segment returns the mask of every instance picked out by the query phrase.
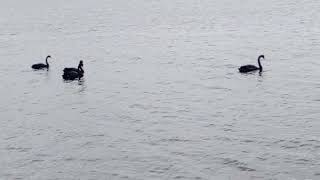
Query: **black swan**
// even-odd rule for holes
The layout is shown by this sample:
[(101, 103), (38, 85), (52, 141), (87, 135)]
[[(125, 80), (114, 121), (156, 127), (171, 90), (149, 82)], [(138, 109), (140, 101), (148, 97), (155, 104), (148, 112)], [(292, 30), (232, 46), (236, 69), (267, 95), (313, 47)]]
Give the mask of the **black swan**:
[(49, 67), (48, 58), (52, 58), (51, 57), (49, 54), (46, 58), (46, 64), (41, 63), (32, 65), (32, 69), (38, 69), (36, 70), (43, 69), (49, 69)]
[(83, 67), (83, 63), (82, 59), (79, 63), (78, 68), (64, 68), (63, 73), (64, 71), (63, 78), (63, 79), (68, 80), (74, 80), (78, 78), (78, 79), (82, 78), (84, 73)]
[(265, 58), (264, 55), (260, 55), (258, 58), (258, 63), (259, 67), (257, 67), (253, 65), (245, 65), (240, 67), (239, 70), (240, 73), (245, 73), (254, 71), (259, 70), (261, 73), (263, 69), (263, 68), (261, 64), (260, 59), (263, 58), (263, 59)]

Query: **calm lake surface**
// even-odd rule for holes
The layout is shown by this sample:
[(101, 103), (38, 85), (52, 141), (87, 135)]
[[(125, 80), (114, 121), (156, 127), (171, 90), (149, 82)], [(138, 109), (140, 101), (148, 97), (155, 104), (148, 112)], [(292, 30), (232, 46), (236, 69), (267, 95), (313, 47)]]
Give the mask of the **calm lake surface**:
[[(223, 0), (130, 0), (86, 0), (32, 0), (28, 1), (14, 0), (2, 0), (0, 8), (0, 94), (0, 179), (64, 180), (87, 179), (128, 179), (132, 180), (149, 179), (196, 179), (239, 180), (258, 179), (287, 180), (320, 179), (320, 23), (320, 0)], [(84, 60), (85, 77), (80, 81), (64, 82), (61, 77), (63, 67), (76, 67), (80, 59)], [(264, 72), (245, 75), (238, 73), (237, 67), (247, 64), (257, 64), (256, 59), (262, 53), (267, 58), (262, 61)], [(29, 66), (42, 62), (49, 53), (52, 57), (49, 71), (33, 71)]]

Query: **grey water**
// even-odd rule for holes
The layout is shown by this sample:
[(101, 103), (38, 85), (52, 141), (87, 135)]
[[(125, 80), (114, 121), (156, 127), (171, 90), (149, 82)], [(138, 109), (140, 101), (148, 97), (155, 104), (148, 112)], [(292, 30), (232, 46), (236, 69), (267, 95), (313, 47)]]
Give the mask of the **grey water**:
[[(0, 154), (0, 180), (16, 179), (49, 180), (58, 179), (68, 180), (81, 179), (218, 179), (224, 180), (271, 179), (287, 180), (320, 179), (320, 20), (320, 0), (223, 0), (130, 0), (89, 0), (28, 0), (2, 0), (0, 8)], [(63, 81), (61, 76), (63, 67), (77, 67), (79, 60), (84, 60), (85, 77), (79, 81)], [(263, 73), (240, 74), (237, 67), (247, 64), (257, 64), (256, 59), (262, 53), (267, 58), (261, 62), (264, 68)], [(32, 71), (31, 64), (44, 62), (46, 55), (51, 55), (49, 71)]]

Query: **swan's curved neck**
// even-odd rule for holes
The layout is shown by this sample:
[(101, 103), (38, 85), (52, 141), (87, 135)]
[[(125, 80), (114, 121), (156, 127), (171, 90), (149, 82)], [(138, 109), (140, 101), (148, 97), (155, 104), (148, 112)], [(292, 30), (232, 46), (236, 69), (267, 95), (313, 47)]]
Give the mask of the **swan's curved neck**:
[(47, 57), (46, 60), (46, 64), (49, 68), (48, 58), (50, 57)]
[(259, 57), (258, 60), (259, 70), (262, 71), (263, 69), (262, 65), (261, 64), (260, 59), (263, 57)]
[(79, 71), (83, 73), (84, 71), (81, 64), (79, 64), (78, 69)]

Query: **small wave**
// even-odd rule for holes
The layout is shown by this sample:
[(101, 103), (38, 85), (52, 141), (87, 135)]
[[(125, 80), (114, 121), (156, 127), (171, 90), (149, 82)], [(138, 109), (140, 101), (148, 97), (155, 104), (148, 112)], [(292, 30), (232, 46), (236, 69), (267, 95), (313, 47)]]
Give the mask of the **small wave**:
[(40, 159), (35, 159), (30, 162), (32, 163), (37, 163), (44, 162), (44, 160)]
[(96, 162), (102, 160), (99, 158), (87, 158), (85, 159), (80, 159), (81, 161), (90, 162)]
[(168, 166), (170, 167), (157, 167), (150, 170), (149, 171), (150, 173), (163, 174), (167, 172), (171, 169), (172, 166)]
[(76, 159), (74, 158), (70, 157), (68, 158), (64, 158), (63, 160), (68, 162), (69, 161), (74, 161)]
[(135, 109), (133, 108), (139, 109), (146, 110), (150, 108), (145, 106), (146, 105), (138, 104), (132, 104), (134, 105), (130, 105), (129, 107)]
[(183, 139), (181, 139), (177, 137), (175, 138), (163, 139), (160, 141), (173, 142), (191, 142), (191, 140)]
[(164, 115), (166, 116), (161, 116), (164, 118), (175, 119), (179, 116), (169, 115)]
[(278, 140), (273, 143), (276, 144), (280, 145), (281, 148), (287, 149), (304, 148), (317, 148), (319, 146), (320, 142), (320, 141), (316, 140), (301, 140), (297, 138), (298, 139), (286, 140)]
[(174, 179), (187, 179), (187, 177), (183, 176), (175, 176)]
[(7, 147), (6, 150), (13, 151), (23, 152), (27, 152), (31, 150), (33, 148), (29, 148), (15, 147)]
[(296, 164), (310, 164), (311, 161), (307, 159), (297, 159), (296, 162)]
[(255, 169), (251, 168), (249, 168), (247, 164), (234, 159), (228, 158), (223, 158), (223, 164), (228, 165), (234, 166), (235, 167), (242, 171), (256, 171)]

